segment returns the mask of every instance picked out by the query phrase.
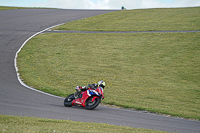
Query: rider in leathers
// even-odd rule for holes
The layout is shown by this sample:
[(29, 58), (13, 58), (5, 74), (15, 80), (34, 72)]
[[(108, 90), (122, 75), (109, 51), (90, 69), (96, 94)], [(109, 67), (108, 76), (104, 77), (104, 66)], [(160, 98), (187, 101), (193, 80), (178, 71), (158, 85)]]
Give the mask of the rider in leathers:
[(77, 91), (75, 95), (75, 98), (78, 98), (81, 92), (84, 91), (85, 91), (89, 88), (93, 89), (97, 89), (98, 86), (102, 88), (103, 90), (105, 86), (105, 82), (102, 80), (100, 80), (97, 85), (96, 83), (93, 84), (89, 84), (88, 86), (84, 86), (80, 87), (82, 86), (78, 86), (74, 89)]

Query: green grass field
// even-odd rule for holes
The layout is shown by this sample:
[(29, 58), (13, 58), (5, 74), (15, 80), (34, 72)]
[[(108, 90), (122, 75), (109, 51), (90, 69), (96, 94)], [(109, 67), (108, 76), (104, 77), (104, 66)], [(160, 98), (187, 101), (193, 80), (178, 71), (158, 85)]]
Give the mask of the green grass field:
[(0, 6), (0, 10), (6, 10), (19, 9), (24, 9), (24, 7), (10, 7), (4, 6)]
[(12, 116), (0, 115), (0, 132), (3, 133), (103, 133), (107, 132), (112, 133), (158, 133), (164, 133), (164, 132), (152, 130), (134, 128), (128, 127), (116, 126), (107, 124), (99, 123), (92, 123), (76, 122), (65, 120), (57, 120), (47, 119), (28, 117), (22, 117)]
[[(19, 54), (17, 59), (20, 75), (24, 82), (30, 86), (49, 93), (61, 96), (66, 96), (74, 91), (75, 86), (80, 85), (85, 85), (96, 82), (102, 79), (107, 83), (105, 91), (105, 98), (104, 103), (153, 112), (168, 114), (181, 117), (196, 119), (200, 120), (200, 67), (200, 60), (199, 56), (200, 52), (200, 32), (196, 33), (158, 33), (120, 34), (85, 34), (71, 33), (61, 34), (53, 33), (39, 35), (30, 40), (25, 46)], [(93, 17), (86, 19), (75, 21), (62, 26), (57, 29), (74, 30), (95, 30), (126, 31), (135, 29), (140, 30), (199, 30), (200, 17), (196, 14), (199, 14), (200, 8), (196, 8), (162, 9), (134, 10), (130, 11), (121, 11)], [(143, 16), (138, 18), (144, 19), (144, 23), (140, 23), (139, 19), (130, 19), (127, 23), (122, 19), (118, 17), (120, 13), (124, 15), (136, 14), (141, 15), (137, 13), (142, 12)], [(178, 19), (183, 25), (176, 26), (174, 22)], [(158, 26), (148, 21), (150, 15), (154, 23), (156, 20)], [(162, 23), (168, 19), (168, 26)], [(137, 22), (138, 28), (134, 27)], [(106, 24), (106, 19), (102, 18), (109, 18)], [(157, 14), (161, 14), (159, 18)], [(179, 15), (183, 17), (178, 18)], [(156, 28), (151, 29), (152, 26)], [(99, 22), (96, 23), (95, 19)]]
[(4, 6), (0, 6), (0, 11), (3, 10), (7, 10), (20, 9), (42, 9), (40, 8), (45, 9), (54, 9), (52, 8), (38, 7), (12, 7)]
[(200, 7), (195, 7), (193, 8), (181, 8), (159, 9), (149, 9), (133, 10), (119, 11), (101, 15), (96, 16), (80, 20), (67, 23), (56, 28), (54, 29), (61, 30), (78, 30), (83, 31), (81, 30), (88, 31), (152, 31), (173, 30), (200, 30)]
[(199, 72), (200, 60), (199, 55), (200, 37), (199, 39), (200, 33), (159, 33), (153, 34), (149, 33), (135, 34), (60, 34), (54, 33), (56, 34), (45, 34), (37, 36), (27, 43), (20, 53), (18, 59), (20, 73), (25, 83), (38, 89), (61, 96), (66, 96), (74, 91), (75, 86), (80, 85), (86, 85), (102, 79), (108, 84), (105, 90), (105, 103), (131, 108), (146, 110), (156, 112), (169, 114), (177, 116), (200, 119), (199, 108), (200, 103), (199, 96), (200, 96), (199, 83), (200, 77)]

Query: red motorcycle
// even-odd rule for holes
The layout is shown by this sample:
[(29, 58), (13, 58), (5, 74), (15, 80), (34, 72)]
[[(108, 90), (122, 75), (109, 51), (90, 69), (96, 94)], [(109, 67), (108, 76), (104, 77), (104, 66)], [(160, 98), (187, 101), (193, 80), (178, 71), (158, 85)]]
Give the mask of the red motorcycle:
[(67, 107), (76, 106), (80, 106), (84, 107), (89, 110), (91, 110), (97, 107), (101, 101), (102, 100), (104, 99), (104, 94), (103, 90), (105, 86), (105, 82), (101, 80), (101, 81), (98, 82), (98, 86), (97, 84), (91, 84), (87, 85), (90, 87), (85, 86), (81, 87), (82, 86), (78, 86), (75, 88), (76, 92), (66, 97), (64, 101), (64, 105)]

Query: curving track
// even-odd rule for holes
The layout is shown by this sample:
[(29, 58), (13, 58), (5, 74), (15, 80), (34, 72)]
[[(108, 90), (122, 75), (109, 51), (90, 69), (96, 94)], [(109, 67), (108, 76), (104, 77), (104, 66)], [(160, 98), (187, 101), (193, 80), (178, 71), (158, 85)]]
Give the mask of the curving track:
[(94, 110), (90, 111), (80, 108), (67, 108), (63, 106), (63, 98), (50, 96), (27, 88), (21, 85), (17, 78), (17, 76), (14, 65), (14, 61), (15, 55), (18, 50), (21, 46), (28, 38), (36, 33), (54, 25), (75, 20), (100, 14), (107, 13), (113, 11), (107, 11), (101, 10), (97, 11), (93, 10), (69, 10), (47, 9), (22, 9), (18, 10), (12, 10), (0, 11), (0, 114), (10, 115), (25, 116), (30, 116), (46, 118), (61, 119), (88, 122), (106, 123), (115, 125), (128, 126), (140, 128), (152, 129), (173, 132), (200, 132), (200, 122), (198, 121), (187, 120), (178, 118), (172, 118), (143, 112), (139, 111), (133, 111), (120, 109), (116, 109), (108, 107), (100, 106)]

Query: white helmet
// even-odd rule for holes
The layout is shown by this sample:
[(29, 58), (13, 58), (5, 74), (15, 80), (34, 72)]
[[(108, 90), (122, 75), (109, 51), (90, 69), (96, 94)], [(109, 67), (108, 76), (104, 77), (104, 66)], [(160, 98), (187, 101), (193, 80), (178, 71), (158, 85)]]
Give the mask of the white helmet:
[(103, 88), (105, 87), (105, 82), (102, 80), (101, 79), (98, 83), (99, 86)]

